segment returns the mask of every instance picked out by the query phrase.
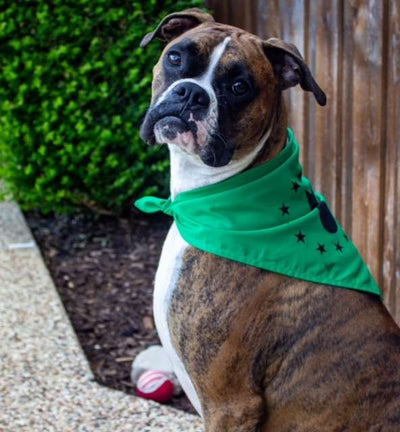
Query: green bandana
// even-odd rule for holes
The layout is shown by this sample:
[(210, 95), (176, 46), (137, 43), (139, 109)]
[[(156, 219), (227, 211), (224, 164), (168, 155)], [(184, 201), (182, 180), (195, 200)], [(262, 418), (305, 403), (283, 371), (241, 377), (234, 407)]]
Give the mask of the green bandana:
[(191, 245), (201, 250), (229, 259), (288, 276), (313, 282), (369, 292), (382, 296), (381, 292), (360, 254), (343, 229), (332, 215), (323, 196), (313, 191), (310, 181), (302, 175), (302, 168), (299, 162), (299, 146), (292, 131), (288, 128), (288, 139), (286, 147), (273, 159), (221, 182), (185, 192), (180, 193), (174, 201), (151, 197), (145, 197), (136, 201), (135, 205), (141, 210), (148, 213), (160, 211), (172, 216), (183, 239)]

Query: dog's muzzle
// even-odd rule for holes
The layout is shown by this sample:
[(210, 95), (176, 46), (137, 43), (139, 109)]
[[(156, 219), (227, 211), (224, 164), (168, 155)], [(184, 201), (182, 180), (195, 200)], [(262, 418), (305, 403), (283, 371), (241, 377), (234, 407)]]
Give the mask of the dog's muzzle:
[(213, 103), (206, 89), (189, 80), (184, 80), (170, 87), (166, 92), (162, 94), (150, 108), (146, 115), (140, 131), (141, 138), (149, 144), (163, 143), (176, 144), (190, 154), (198, 154), (203, 163), (209, 166), (216, 167), (223, 166), (230, 162), (234, 150), (218, 132), (217, 115), (216, 110), (217, 102)]
[(146, 115), (140, 131), (140, 135), (142, 139), (150, 144), (155, 144), (156, 141), (155, 136), (156, 131), (166, 140), (170, 141), (176, 138), (177, 134), (187, 132), (197, 133), (196, 121), (203, 121), (209, 113), (210, 103), (210, 98), (205, 89), (195, 83), (186, 81), (178, 84), (169, 90), (167, 94), (163, 94), (149, 110)]

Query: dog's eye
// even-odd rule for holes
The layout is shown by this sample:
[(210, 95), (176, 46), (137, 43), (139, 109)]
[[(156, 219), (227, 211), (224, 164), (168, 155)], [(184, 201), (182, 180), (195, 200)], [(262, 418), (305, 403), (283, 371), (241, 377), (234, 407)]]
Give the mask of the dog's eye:
[(168, 55), (168, 59), (169, 63), (175, 66), (179, 66), (181, 63), (181, 56), (178, 52), (174, 51), (171, 51)]
[(239, 96), (245, 94), (249, 89), (247, 82), (241, 79), (237, 80), (239, 81), (234, 82), (234, 83), (232, 86), (232, 91), (235, 95)]

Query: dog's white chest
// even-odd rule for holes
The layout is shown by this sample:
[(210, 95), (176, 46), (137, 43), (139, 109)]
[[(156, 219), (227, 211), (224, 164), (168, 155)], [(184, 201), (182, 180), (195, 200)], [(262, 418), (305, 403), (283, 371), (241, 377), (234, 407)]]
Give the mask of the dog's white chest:
[(159, 264), (156, 275), (155, 282), (153, 306), (155, 322), (160, 339), (164, 349), (170, 360), (173, 365), (175, 373), (189, 399), (197, 411), (201, 413), (200, 403), (193, 385), (186, 371), (184, 366), (172, 344), (168, 326), (168, 310), (172, 294), (176, 286), (179, 276), (182, 264), (183, 254), (188, 245), (183, 239), (177, 229), (174, 222), (169, 231), (163, 246)]

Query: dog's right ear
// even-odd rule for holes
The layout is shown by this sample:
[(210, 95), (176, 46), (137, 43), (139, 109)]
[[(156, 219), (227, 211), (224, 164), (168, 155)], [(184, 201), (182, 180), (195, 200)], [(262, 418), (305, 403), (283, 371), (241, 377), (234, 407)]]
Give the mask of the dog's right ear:
[(263, 42), (264, 52), (273, 67), (280, 89), (284, 90), (295, 85), (300, 84), (303, 90), (312, 92), (317, 102), (323, 107), (326, 103), (326, 96), (313, 77), (313, 76), (296, 46), (277, 38), (271, 38)]
[(167, 43), (189, 30), (205, 22), (214, 22), (214, 18), (209, 14), (197, 8), (192, 8), (179, 12), (170, 14), (164, 18), (153, 32), (146, 34), (140, 44), (141, 47), (146, 47), (155, 37)]

